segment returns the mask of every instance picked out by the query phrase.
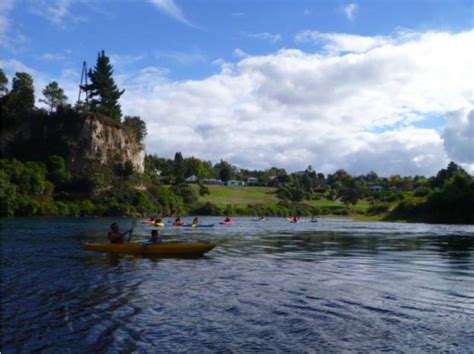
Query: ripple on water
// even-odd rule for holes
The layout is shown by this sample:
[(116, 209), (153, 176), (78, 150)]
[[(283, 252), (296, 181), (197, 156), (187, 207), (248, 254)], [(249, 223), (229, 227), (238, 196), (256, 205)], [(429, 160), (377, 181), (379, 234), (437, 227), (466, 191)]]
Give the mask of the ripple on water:
[[(165, 228), (162, 232), (167, 240), (216, 242), (219, 247), (201, 259), (156, 259), (91, 253), (81, 249), (82, 242), (101, 240), (112, 219), (45, 219), (7, 220), (3, 223), (2, 242), (2, 352), (156, 352), (225, 352), (398, 351), (444, 351), (469, 352), (474, 342), (472, 318), (474, 314), (474, 228), (469, 226), (381, 223), (361, 223), (337, 219), (322, 219), (317, 223), (291, 224), (276, 218), (257, 226), (248, 219), (241, 218), (234, 227), (217, 227), (195, 231)], [(140, 225), (136, 230), (136, 238), (148, 236), (150, 228)]]

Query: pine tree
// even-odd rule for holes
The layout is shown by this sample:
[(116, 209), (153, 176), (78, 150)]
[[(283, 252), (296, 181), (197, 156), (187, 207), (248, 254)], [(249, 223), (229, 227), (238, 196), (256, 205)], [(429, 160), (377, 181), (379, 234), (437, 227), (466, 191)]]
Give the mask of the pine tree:
[(56, 110), (58, 106), (64, 105), (67, 101), (67, 97), (64, 93), (63, 89), (59, 87), (57, 82), (53, 81), (45, 87), (42, 92), (45, 98), (46, 99), (40, 99), (40, 101), (46, 104), (50, 107), (50, 111)]
[(184, 183), (185, 179), (184, 174), (185, 173), (184, 166), (184, 161), (181, 152), (177, 152), (175, 155), (173, 163), (173, 172), (175, 180), (175, 184), (179, 185), (180, 184)]
[(35, 99), (34, 90), (33, 79), (30, 74), (23, 72), (16, 72), (12, 84), (12, 89), (10, 93), (12, 106), (15, 111), (19, 113), (26, 113), (32, 111), (34, 108)]
[(88, 76), (89, 76), (91, 83), (84, 87), (88, 96), (91, 110), (108, 116), (120, 122), (122, 114), (120, 105), (118, 101), (121, 96), (124, 92), (124, 90), (119, 90), (112, 76), (113, 70), (110, 60), (102, 50), (98, 55), (96, 66), (93, 71), (89, 70)]

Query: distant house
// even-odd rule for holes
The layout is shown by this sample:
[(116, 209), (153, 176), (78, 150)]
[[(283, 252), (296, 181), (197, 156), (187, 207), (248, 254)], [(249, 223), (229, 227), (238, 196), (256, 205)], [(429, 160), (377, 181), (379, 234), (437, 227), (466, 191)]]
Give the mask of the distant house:
[(210, 185), (222, 185), (225, 183), (222, 180), (218, 179), (204, 179), (203, 182), (203, 184)]
[(258, 184), (258, 178), (254, 177), (249, 177), (247, 180), (247, 184), (250, 185), (254, 185)]
[(383, 187), (378, 185), (376, 185), (368, 187), (369, 191), (374, 192), (381, 192), (383, 191)]
[(193, 175), (191, 176), (190, 176), (184, 180), (188, 183), (197, 183), (198, 181), (198, 177), (194, 175)]
[(230, 180), (226, 182), (227, 186), (244, 186), (245, 184), (245, 182), (244, 181), (236, 180)]
[(298, 171), (291, 173), (296, 176), (301, 176), (305, 174), (307, 172), (305, 171)]

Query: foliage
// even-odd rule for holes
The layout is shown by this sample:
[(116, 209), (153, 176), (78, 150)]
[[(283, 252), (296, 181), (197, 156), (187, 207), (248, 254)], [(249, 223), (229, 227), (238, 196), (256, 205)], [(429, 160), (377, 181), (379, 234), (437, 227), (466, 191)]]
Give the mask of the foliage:
[(106, 56), (104, 50), (98, 53), (96, 65), (93, 71), (89, 70), (88, 76), (89, 76), (91, 83), (84, 86), (90, 104), (90, 108), (93, 112), (97, 112), (105, 115), (117, 121), (121, 121), (122, 114), (120, 104), (117, 102), (124, 92), (124, 90), (119, 90), (112, 76), (113, 74), (113, 69), (109, 57)]
[(12, 89), (9, 94), (12, 98), (12, 103), (18, 111), (23, 112), (28, 112), (33, 110), (35, 98), (34, 91), (33, 79), (31, 75), (24, 72), (19, 72), (21, 73), (16, 73), (12, 83)]
[(219, 180), (220, 179), (225, 182), (226, 182), (233, 178), (234, 176), (234, 172), (232, 166), (227, 162), (223, 160), (222, 159), (218, 165), (217, 163), (215, 167), (218, 171)]
[[(401, 201), (395, 209), (390, 214), (387, 218), (389, 220), (400, 220), (421, 221), (435, 223), (457, 223), (474, 224), (474, 179), (462, 170), (456, 169), (458, 171), (453, 176), (444, 181), (444, 187), (436, 190), (425, 198), (408, 197)], [(441, 180), (445, 178), (444, 172), (440, 172), (437, 177), (442, 176)]]
[(67, 101), (67, 97), (64, 93), (64, 89), (60, 88), (57, 82), (53, 81), (44, 88), (42, 92), (45, 98), (39, 101), (44, 103), (50, 107), (50, 112), (54, 111), (60, 106), (64, 105)]
[(34, 92), (33, 80), (30, 74), (18, 71), (13, 79), (11, 91), (9, 93), (6, 86), (8, 81), (2, 70), (0, 77), (0, 85), (1, 94), (0, 101), (2, 113), (2, 129), (9, 129), (21, 125), (29, 113), (33, 112), (35, 99)]
[(176, 185), (180, 185), (184, 183), (185, 179), (184, 174), (185, 173), (184, 166), (184, 161), (181, 152), (177, 152), (175, 155), (173, 163), (174, 184)]
[(126, 129), (130, 130), (136, 142), (142, 142), (145, 137), (147, 134), (146, 124), (145, 123), (140, 117), (136, 116), (125, 116), (123, 123), (123, 125)]
[(8, 83), (8, 79), (4, 72), (4, 70), (0, 68), (0, 97), (2, 97), (8, 93), (8, 89), (7, 87)]

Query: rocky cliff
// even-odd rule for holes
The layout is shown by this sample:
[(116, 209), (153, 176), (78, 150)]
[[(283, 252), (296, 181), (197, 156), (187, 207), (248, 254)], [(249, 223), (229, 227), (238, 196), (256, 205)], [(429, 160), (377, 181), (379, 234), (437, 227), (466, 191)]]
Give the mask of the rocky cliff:
[(145, 150), (144, 145), (134, 141), (132, 134), (118, 124), (113, 124), (104, 119), (98, 119), (94, 117), (87, 117), (77, 131), (77, 141), (80, 147), (72, 150), (69, 159), (75, 169), (82, 170), (89, 165), (90, 162), (98, 162), (101, 164), (105, 164), (130, 161), (133, 165), (136, 171), (142, 173), (144, 172), (144, 166)]
[(37, 115), (26, 118), (15, 130), (2, 131), (2, 151), (11, 157), (28, 160), (40, 160), (49, 155), (61, 155), (65, 158), (72, 171), (80, 173), (87, 172), (88, 167), (99, 164), (108, 165), (130, 161), (137, 172), (144, 172), (145, 146), (135, 139), (134, 134), (121, 124), (106, 117), (98, 115), (81, 115), (73, 113), (45, 117)]

